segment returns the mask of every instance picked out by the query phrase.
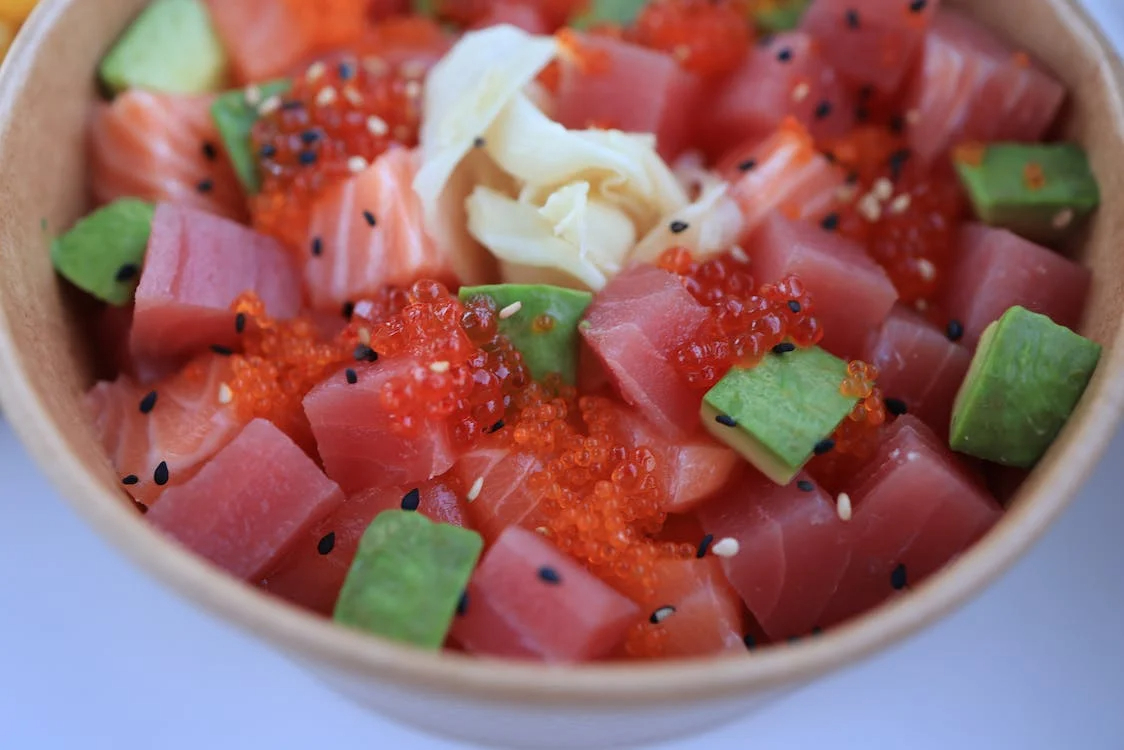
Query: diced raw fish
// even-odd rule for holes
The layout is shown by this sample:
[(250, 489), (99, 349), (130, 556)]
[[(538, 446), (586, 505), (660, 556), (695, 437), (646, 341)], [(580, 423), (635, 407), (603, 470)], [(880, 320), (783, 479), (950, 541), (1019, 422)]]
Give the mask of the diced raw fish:
[(260, 419), (250, 422), (237, 437), (211, 459), (193, 478), (181, 485), (168, 489), (147, 515), (149, 521), (187, 547), (240, 578), (255, 581), (295, 546), (314, 526), (332, 513), (345, 500), (342, 492), (297, 445), (269, 422)]
[(789, 275), (796, 275), (804, 283), (814, 303), (816, 316), (824, 329), (823, 347), (839, 357), (858, 357), (872, 332), (877, 331), (889, 314), (897, 298), (897, 292), (882, 268), (866, 254), (861, 246), (838, 234), (811, 223), (791, 220), (774, 214), (767, 218), (751, 239), (748, 248), (752, 257), (754, 275), (758, 282), (778, 282)]
[(638, 265), (616, 276), (594, 299), (580, 328), (584, 339), (600, 359), (624, 400), (641, 411), (658, 431), (666, 437), (680, 438), (696, 431), (702, 393), (689, 388), (671, 363), (676, 349), (693, 335), (708, 316), (707, 310), (688, 293), (676, 275), (651, 265)]
[(949, 280), (943, 307), (949, 318), (963, 324), (963, 344), (973, 350), (984, 329), (1012, 306), (1019, 305), (1050, 318), (1060, 325), (1075, 329), (1080, 322), (1092, 275), (1088, 269), (1061, 255), (1007, 231), (978, 224), (967, 224), (959, 234), (959, 258)]
[(703, 505), (698, 512), (703, 528), (714, 537), (714, 544), (730, 537), (738, 542), (738, 554), (720, 559), (726, 576), (763, 629), (773, 640), (805, 635), (821, 624), (820, 617), (828, 603), (837, 594), (837, 588), (852, 558), (850, 526), (839, 518), (835, 501), (805, 475), (785, 487), (779, 486), (755, 471), (748, 471), (745, 480), (733, 485), (727, 493)]
[(507, 527), (518, 525), (532, 530), (545, 523), (546, 518), (539, 510), (540, 497), (532, 492), (528, 484), (528, 478), (542, 468), (542, 464), (533, 454), (516, 451), (496, 440), (485, 440), (481, 444), (458, 459), (453, 471), (467, 495), (474, 495), (468, 501), (468, 513), (474, 528), (478, 530), (487, 542), (493, 542)]
[(702, 80), (681, 68), (671, 56), (621, 40), (602, 36), (575, 34), (568, 36), (562, 56), (555, 115), (559, 122), (572, 129), (599, 127), (656, 135), (660, 155), (670, 161), (687, 146), (692, 137), (692, 124), (697, 114), (696, 103), (703, 94)]
[(908, 409), (908, 413), (922, 420), (940, 437), (947, 438), (950, 426), (952, 406), (971, 361), (971, 354), (965, 347), (949, 339), (946, 333), (915, 312), (897, 304), (879, 331), (871, 337), (862, 358), (877, 367), (879, 373), (878, 384), (885, 397), (900, 400)]
[(420, 367), (411, 357), (353, 365), (356, 383), (350, 383), (344, 370), (333, 374), (305, 397), (304, 406), (327, 474), (352, 496), (365, 490), (417, 484), (443, 474), (453, 466), (456, 458), (446, 422), (434, 419), (420, 420), (415, 429), (402, 432), (381, 398), (384, 386), (392, 379), (410, 374)]
[(136, 294), (130, 347), (135, 356), (150, 358), (174, 357), (201, 351), (213, 345), (235, 347), (238, 341), (232, 304), (241, 293), (254, 291), (265, 305), (267, 314), (278, 319), (296, 316), (301, 306), (300, 283), (288, 253), (273, 239), (234, 222), (197, 209), (162, 202), (156, 209), (142, 273)]
[(560, 663), (582, 662), (605, 656), (621, 643), (628, 628), (641, 618), (641, 610), (632, 602), (609, 587), (537, 533), (513, 526), (507, 529), (485, 555), (468, 586), (465, 612), (454, 623), (450, 636), (470, 653)]
[(551, 30), (540, 12), (533, 5), (522, 2), (503, 0), (497, 0), (492, 3), (485, 16), (473, 25), (474, 30), (505, 24), (509, 24), (532, 34), (549, 34)]

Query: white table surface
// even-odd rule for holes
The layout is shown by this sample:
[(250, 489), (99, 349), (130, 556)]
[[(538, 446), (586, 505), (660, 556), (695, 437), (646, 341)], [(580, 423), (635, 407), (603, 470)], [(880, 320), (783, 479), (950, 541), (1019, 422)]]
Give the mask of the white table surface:
[[(5, 424), (0, 429), (0, 750), (211, 750), (351, 747), (455, 750), (464, 746), (419, 734), (371, 715), (331, 693), (268, 648), (197, 611), (130, 566), (85, 527), (45, 483)], [(811, 748), (913, 749), (984, 748), (1119, 750), (1124, 747), (1124, 461), (1123, 433), (1078, 501), (1051, 533), (1009, 574), (983, 596), (941, 624), (863, 664), (822, 681), (744, 721), (662, 749)], [(1124, 8), (1119, 0), (1088, 0), (1118, 44), (1124, 45)]]

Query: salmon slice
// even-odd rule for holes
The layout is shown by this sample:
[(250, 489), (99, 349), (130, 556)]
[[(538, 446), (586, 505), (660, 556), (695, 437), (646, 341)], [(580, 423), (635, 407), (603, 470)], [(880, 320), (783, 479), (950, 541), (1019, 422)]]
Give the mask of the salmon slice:
[(324, 193), (313, 205), (307, 245), (308, 257), (304, 265), (304, 279), (312, 305), (319, 309), (338, 310), (345, 301), (358, 299), (388, 285), (408, 286), (420, 277), (452, 282), (456, 281), (448, 255), (441, 250), (425, 230), (422, 205), (411, 185), (418, 169), (415, 151), (403, 149), (392, 149), (381, 156), (365, 171)]
[(475, 527), (490, 544), (508, 527), (516, 525), (531, 529), (546, 524), (547, 518), (539, 508), (541, 497), (535, 494), (528, 485), (529, 477), (542, 469), (542, 464), (533, 454), (512, 450), (495, 437), (487, 440), (460, 458), (452, 471), (473, 499), (469, 506), (469, 514)]
[(88, 141), (92, 193), (97, 204), (105, 204), (122, 197), (131, 196), (156, 202), (163, 201), (194, 207), (237, 220), (246, 218), (245, 200), (235, 174), (221, 146), (222, 142), (210, 115), (211, 96), (177, 96), (132, 89), (120, 95), (111, 104), (97, 103), (89, 124)]
[[(243, 424), (231, 403), (220, 403), (220, 386), (232, 376), (229, 358), (209, 354), (190, 363), (184, 370), (151, 386), (141, 386), (126, 374), (116, 380), (99, 382), (86, 394), (85, 402), (93, 418), (95, 432), (124, 483), (125, 490), (140, 502), (151, 506), (168, 487), (180, 485), (192, 477), (204, 463), (236, 436)], [(167, 469), (167, 481), (163, 486), (156, 482), (157, 469), (163, 463)]]

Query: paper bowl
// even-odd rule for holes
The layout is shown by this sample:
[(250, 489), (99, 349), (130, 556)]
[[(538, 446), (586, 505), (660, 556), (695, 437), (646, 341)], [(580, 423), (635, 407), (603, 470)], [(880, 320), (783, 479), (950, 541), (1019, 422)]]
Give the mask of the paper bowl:
[(604, 747), (686, 734), (739, 716), (781, 693), (883, 649), (950, 613), (1003, 572), (1051, 525), (1086, 480), (1116, 429), (1124, 404), (1124, 227), (1124, 141), (1120, 62), (1084, 12), (1067, 0), (953, 1), (1046, 62), (1074, 92), (1064, 133), (1088, 148), (1105, 200), (1076, 256), (1095, 273), (1082, 332), (1105, 346), (1102, 364), (1069, 425), (1023, 487), (994, 531), (947, 569), (894, 602), (819, 637), (737, 658), (558, 668), (471, 658), (455, 653), (425, 653), (337, 627), (231, 578), (160, 536), (133, 510), (93, 435), (80, 398), (92, 381), (91, 348), (82, 331), (80, 306), (56, 279), (47, 254), (50, 237), (70, 225), (87, 209), (83, 123), (95, 94), (94, 69), (103, 53), (144, 0), (46, 0), (27, 24), (0, 76), (0, 395), (7, 418), (58, 490), (92, 526), (149, 573), (211, 613), (269, 642), (363, 705), (415, 726), (493, 746), (548, 747)]

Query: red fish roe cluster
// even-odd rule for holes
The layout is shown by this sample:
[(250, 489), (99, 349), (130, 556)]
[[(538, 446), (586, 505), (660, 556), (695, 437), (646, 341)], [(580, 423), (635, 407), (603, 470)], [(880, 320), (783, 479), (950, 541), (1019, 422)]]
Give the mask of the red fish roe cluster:
[(252, 142), (258, 156), (263, 180), (262, 191), (251, 199), (254, 227), (295, 247), (302, 246), (306, 234), (311, 200), (328, 187), (363, 170), (393, 144), (417, 145), (421, 113), (421, 82), (383, 64), (377, 66), (348, 57), (334, 63), (314, 62), (283, 97), (270, 97), (258, 106), (262, 115), (253, 129)]
[(680, 275), (686, 288), (694, 298), (710, 310), (709, 318), (690, 340), (675, 352), (674, 365), (692, 387), (705, 389), (715, 385), (733, 365), (751, 366), (777, 345), (787, 342), (803, 347), (815, 345), (822, 339), (823, 331), (814, 314), (814, 304), (802, 282), (796, 276), (790, 276), (778, 283), (756, 287), (749, 271), (749, 261), (743, 252), (736, 251), (699, 263), (683, 248), (672, 248), (664, 253), (658, 261), (660, 267)]
[(839, 390), (842, 394), (860, 399), (850, 414), (832, 435), (833, 450), (814, 459), (808, 468), (821, 484), (830, 491), (837, 491), (847, 477), (853, 476), (877, 449), (883, 427), (887, 419), (887, 412), (883, 397), (876, 384), (879, 373), (873, 365), (859, 361), (853, 361), (848, 364), (847, 375)]
[(629, 31), (632, 40), (647, 47), (667, 52), (677, 59), (684, 68), (704, 76), (718, 76), (730, 72), (745, 58), (752, 40), (752, 34), (747, 18), (745, 0), (654, 0), (645, 6)]

